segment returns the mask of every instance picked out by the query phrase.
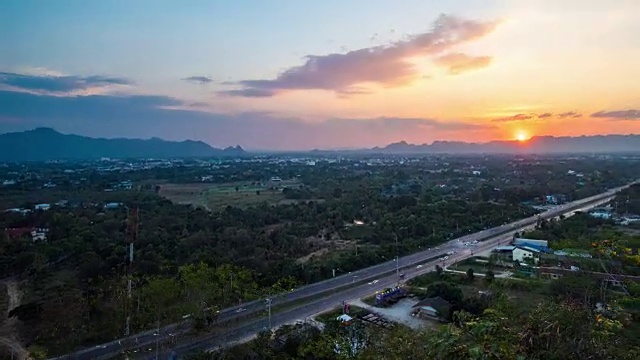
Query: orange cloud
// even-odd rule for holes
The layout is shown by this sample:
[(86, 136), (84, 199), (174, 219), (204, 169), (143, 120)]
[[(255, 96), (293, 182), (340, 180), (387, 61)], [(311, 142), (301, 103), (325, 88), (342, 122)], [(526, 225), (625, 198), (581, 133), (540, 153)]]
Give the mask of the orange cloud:
[(573, 111), (555, 114), (550, 112), (540, 113), (527, 113), (529, 114), (521, 113), (510, 116), (500, 118), (492, 119), (491, 122), (519, 122), (533, 120), (545, 120), (551, 118), (557, 118), (561, 119), (568, 118), (574, 118), (581, 117), (583, 114)]
[[(492, 32), (498, 26), (498, 21), (483, 21), (467, 20), (447, 15), (441, 15), (435, 22), (432, 30), (412, 37), (408, 40), (399, 41), (385, 46), (377, 46), (355, 50), (344, 53), (337, 53), (325, 55), (308, 55), (303, 65), (290, 68), (271, 80), (244, 80), (233, 85), (239, 85), (240, 89), (222, 91), (225, 95), (251, 97), (270, 97), (286, 91), (315, 89), (333, 91), (339, 94), (350, 94), (362, 91), (357, 85), (369, 83), (377, 84), (386, 87), (397, 87), (407, 85), (420, 76), (419, 71), (409, 59), (419, 56), (436, 56), (457, 46), (480, 38)], [(458, 72), (476, 68), (487, 62), (487, 57), (476, 58), (460, 54), (450, 54), (440, 58), (440, 62)]]
[(450, 53), (435, 59), (434, 62), (438, 65), (448, 68), (448, 72), (453, 75), (482, 68), (489, 66), (492, 60), (492, 56), (472, 56), (461, 53)]

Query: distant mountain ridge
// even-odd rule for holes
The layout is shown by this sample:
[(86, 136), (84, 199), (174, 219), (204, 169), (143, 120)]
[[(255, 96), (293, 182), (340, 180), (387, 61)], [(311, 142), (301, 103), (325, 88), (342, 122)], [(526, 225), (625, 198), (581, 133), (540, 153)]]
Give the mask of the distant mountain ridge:
[(410, 144), (405, 141), (390, 144), (384, 147), (375, 147), (364, 152), (383, 153), (453, 153), (502, 153), (506, 154), (531, 153), (640, 153), (640, 135), (597, 135), (595, 136), (563, 137), (543, 136), (537, 136), (525, 141), (493, 141), (485, 143), (471, 143), (451, 141), (436, 141), (431, 144), (424, 144), (420, 145)]
[(239, 156), (247, 154), (240, 146), (217, 149), (201, 141), (188, 140), (179, 142), (163, 140), (155, 137), (147, 140), (118, 138), (112, 139), (96, 138), (60, 133), (50, 128), (38, 128), (29, 131), (0, 134), (0, 161), (40, 161), (74, 159), (96, 159), (104, 157), (115, 158), (173, 158), (196, 157), (225, 156)]
[[(241, 146), (229, 147), (223, 149), (215, 148), (201, 141), (186, 140), (178, 142), (154, 138), (146, 140), (118, 138), (112, 139), (96, 138), (60, 133), (50, 128), (39, 128), (29, 131), (0, 134), (0, 161), (32, 161), (94, 159), (105, 157), (114, 158), (177, 158), (200, 157), (233, 157), (249, 155)], [(565, 137), (537, 136), (523, 142), (515, 141), (492, 141), (484, 143), (471, 143), (455, 141), (436, 141), (431, 144), (412, 144), (402, 141), (385, 146), (365, 149), (264, 152), (260, 153), (299, 154), (346, 154), (470, 154), (474, 153), (517, 154), (535, 153), (539, 154), (562, 153), (640, 153), (640, 135), (597, 135), (593, 136)]]

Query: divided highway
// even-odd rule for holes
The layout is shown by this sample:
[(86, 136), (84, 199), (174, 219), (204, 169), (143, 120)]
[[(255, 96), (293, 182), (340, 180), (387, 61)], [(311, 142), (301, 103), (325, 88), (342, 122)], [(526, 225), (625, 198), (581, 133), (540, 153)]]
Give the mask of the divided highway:
[[(372, 293), (375, 289), (387, 287), (399, 281), (395, 274), (396, 266), (401, 267), (407, 279), (433, 270), (433, 265), (439, 263), (437, 258), (451, 251), (458, 250), (463, 242), (481, 242), (475, 247), (474, 252), (483, 251), (511, 238), (514, 232), (536, 223), (538, 219), (550, 219), (561, 215), (583, 210), (608, 200), (617, 192), (632, 184), (608, 190), (604, 193), (559, 206), (535, 216), (497, 227), (485, 230), (449, 241), (433, 249), (425, 250), (399, 258), (398, 264), (393, 260), (319, 282), (300, 287), (290, 292), (275, 295), (271, 298), (273, 306), (283, 305), (296, 301), (305, 303), (272, 315), (272, 325), (277, 326), (291, 320), (305, 317), (336, 305), (346, 299), (355, 299)], [(172, 324), (159, 329), (150, 330), (125, 339), (118, 340), (52, 359), (105, 359), (118, 354), (125, 350), (125, 344), (134, 342), (140, 346), (166, 340), (187, 331), (178, 324)], [(263, 317), (228, 331), (223, 336), (217, 334), (175, 348), (179, 354), (196, 349), (204, 349), (255, 334), (267, 325)], [(265, 310), (265, 300), (263, 299), (221, 310), (218, 314), (217, 322), (222, 323), (243, 318)], [(449, 263), (470, 256), (468, 249), (450, 257)], [(374, 287), (362, 282), (374, 280), (379, 280)], [(327, 296), (330, 291), (338, 291), (338, 294)], [(420, 269), (416, 269), (416, 265), (425, 265)]]

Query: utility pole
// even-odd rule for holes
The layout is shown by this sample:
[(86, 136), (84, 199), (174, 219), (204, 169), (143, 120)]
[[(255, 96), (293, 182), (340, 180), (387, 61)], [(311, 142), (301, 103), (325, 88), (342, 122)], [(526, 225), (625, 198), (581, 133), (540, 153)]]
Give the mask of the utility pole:
[(129, 251), (127, 264), (127, 299), (125, 307), (126, 312), (125, 337), (130, 336), (130, 329), (132, 301), (132, 269), (134, 257), (134, 243), (137, 239), (138, 235), (138, 209), (137, 207), (130, 210), (128, 214), (128, 223), (126, 240), (128, 244), (128, 249)]
[(394, 233), (395, 239), (396, 258), (396, 274), (399, 280), (399, 260), (398, 243), (398, 239), (397, 234)]
[(230, 275), (230, 295), (229, 295), (232, 300), (233, 298), (233, 272), (231, 272)]

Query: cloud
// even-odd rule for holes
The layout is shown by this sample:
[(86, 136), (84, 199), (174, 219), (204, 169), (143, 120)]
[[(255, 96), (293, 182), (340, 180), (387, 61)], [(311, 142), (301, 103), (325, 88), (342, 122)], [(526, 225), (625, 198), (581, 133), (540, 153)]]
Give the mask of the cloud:
[(190, 102), (164, 96), (120, 95), (61, 96), (43, 95), (5, 90), (0, 92), (0, 132), (20, 131), (41, 127), (51, 127), (63, 132), (98, 137), (131, 137), (142, 138), (157, 137), (175, 140), (191, 139), (204, 141), (219, 147), (239, 144), (248, 148), (288, 150), (322, 148), (368, 147), (404, 140), (416, 143), (422, 143), (446, 136), (451, 137), (492, 128), (486, 125), (424, 118), (394, 118), (386, 117), (362, 119), (337, 118), (311, 122), (296, 118), (287, 118), (272, 114), (251, 112), (230, 114), (205, 112)]
[(50, 75), (44, 74), (40, 75), (11, 73), (7, 72), (0, 72), (0, 85), (13, 89), (21, 91), (27, 91), (57, 93), (69, 93), (114, 85), (131, 85), (132, 83), (127, 79), (116, 77), (111, 77), (95, 75), (86, 77), (69, 75)]
[(199, 84), (205, 84), (213, 82), (213, 81), (214, 80), (207, 76), (192, 76), (181, 79), (184, 81), (186, 81)]
[(583, 114), (572, 111), (568, 111), (570, 112), (566, 112), (557, 114), (557, 117), (562, 118), (569, 118), (567, 117), (576, 118), (583, 116), (581, 115)]
[(535, 114), (525, 114), (521, 113), (515, 115), (506, 117), (498, 118), (491, 120), (493, 122), (513, 122), (530, 120), (535, 118), (538, 116)]
[(434, 63), (447, 68), (450, 74), (455, 75), (470, 71), (487, 67), (492, 63), (492, 56), (472, 56), (462, 53), (451, 53), (434, 59)]
[[(480, 38), (492, 32), (498, 26), (498, 21), (482, 21), (468, 20), (442, 14), (435, 22), (431, 31), (413, 36), (408, 39), (395, 42), (388, 45), (364, 48), (343, 53), (336, 53), (325, 55), (308, 55), (304, 64), (287, 69), (274, 79), (262, 80), (246, 80), (235, 83), (241, 88), (224, 92), (224, 94), (234, 96), (259, 97), (274, 96), (283, 92), (295, 90), (325, 90), (340, 93), (347, 93), (355, 86), (362, 84), (375, 84), (387, 87), (395, 87), (407, 85), (420, 76), (417, 69), (410, 58), (421, 56), (436, 56), (457, 46)], [(480, 65), (484, 60), (470, 57), (473, 64), (458, 64), (458, 71)]]
[(635, 120), (640, 119), (640, 110), (634, 109), (628, 109), (626, 110), (602, 111), (591, 114), (591, 117), (598, 118), (607, 118), (617, 120)]
[(540, 121), (549, 119), (554, 118), (564, 119), (565, 118), (577, 118), (582, 116), (582, 114), (572, 111), (555, 114), (551, 112), (537, 113), (530, 113), (526, 114), (524, 113), (520, 113), (515, 115), (494, 119), (490, 121), (495, 122), (520, 122), (525, 121), (536, 120)]

